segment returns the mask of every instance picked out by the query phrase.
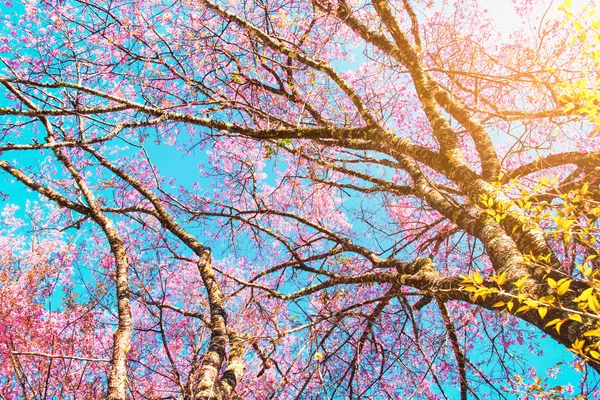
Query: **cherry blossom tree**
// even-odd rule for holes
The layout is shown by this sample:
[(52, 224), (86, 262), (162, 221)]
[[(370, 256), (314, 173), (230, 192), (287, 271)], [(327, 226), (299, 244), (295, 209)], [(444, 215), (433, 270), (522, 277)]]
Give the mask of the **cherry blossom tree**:
[[(598, 25), (590, 8), (562, 4), (565, 14), (532, 1), (513, 1), (522, 28), (503, 33), (483, 2), (404, 0), (368, 2), (340, 0), (283, 1), (123, 0), (93, 2), (65, 0), (6, 4), (0, 31), (0, 165), (4, 198), (0, 242), (0, 393), (7, 398), (229, 399), (234, 398), (483, 398), (595, 396), (595, 374), (600, 371), (600, 296), (598, 246), (600, 136), (596, 134), (597, 101), (590, 93), (598, 64), (588, 42)], [(553, 387), (528, 366), (553, 341), (577, 354), (574, 366), (585, 373), (575, 387)]]

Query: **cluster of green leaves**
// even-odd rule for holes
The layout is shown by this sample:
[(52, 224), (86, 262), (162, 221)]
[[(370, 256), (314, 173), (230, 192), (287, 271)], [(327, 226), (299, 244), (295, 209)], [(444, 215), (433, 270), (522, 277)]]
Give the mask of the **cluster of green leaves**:
[[(596, 321), (594, 329), (586, 329), (581, 337), (575, 339), (570, 349), (585, 360), (600, 360), (600, 317), (600, 272), (593, 267), (593, 261), (598, 257), (594, 250), (580, 257), (580, 262), (574, 262), (571, 274), (560, 271), (556, 271), (551, 268), (551, 255), (524, 254), (522, 262), (532, 270), (543, 271), (546, 275), (546, 283), (549, 287), (548, 294), (537, 298), (531, 297), (525, 289), (529, 276), (525, 275), (513, 281), (507, 281), (506, 271), (487, 277), (478, 272), (469, 276), (462, 276), (462, 289), (472, 294), (474, 300), (495, 294), (505, 300), (496, 302), (493, 306), (515, 316), (535, 309), (541, 318), (545, 319), (550, 309), (560, 310), (565, 318), (552, 318), (545, 324), (545, 328), (552, 327), (559, 333), (564, 323), (568, 321), (584, 324), (584, 319)], [(589, 183), (584, 183), (580, 187), (567, 190), (558, 186), (558, 178), (551, 180), (543, 176), (536, 184), (525, 186), (515, 179), (504, 185), (499, 182), (494, 184), (500, 192), (501, 187), (505, 193), (513, 193), (512, 197), (506, 201), (499, 200), (497, 196), (482, 195), (477, 207), (480, 214), (500, 224), (510, 217), (512, 234), (521, 227), (528, 229), (534, 227), (544, 229), (546, 235), (552, 237), (559, 248), (577, 248), (596, 249), (597, 222), (600, 215), (600, 206), (592, 197)], [(578, 295), (571, 290), (571, 283), (578, 278), (585, 281), (591, 286)]]
[[(589, 246), (595, 245), (596, 241), (594, 234), (595, 225), (600, 215), (600, 205), (590, 197), (589, 183), (584, 183), (581, 187), (563, 191), (558, 186), (558, 178), (551, 180), (543, 176), (534, 187), (524, 187), (515, 179), (511, 180), (509, 184), (504, 187), (505, 192), (521, 193), (506, 201), (502, 201), (483, 194), (480, 199), (481, 204), (477, 205), (479, 212), (501, 224), (510, 215), (520, 223), (512, 226), (512, 234), (520, 227), (526, 228), (542, 227), (556, 238), (561, 238), (565, 245), (570, 245), (574, 235), (577, 242)], [(499, 182), (495, 185), (500, 187)], [(550, 194), (551, 200), (547, 199)]]
[[(544, 376), (537, 376), (531, 384), (529, 379), (525, 379), (518, 374), (513, 375), (511, 387), (504, 387), (502, 388), (505, 392), (513, 394), (518, 398), (531, 398), (530, 395), (537, 399), (554, 400), (562, 400), (570, 394), (569, 390), (564, 386), (560, 385), (556, 386), (551, 386), (549, 382), (550, 370), (554, 368), (558, 368), (562, 363), (560, 362), (554, 367), (549, 369), (548, 374)], [(584, 395), (579, 395), (574, 397), (570, 396), (568, 398), (584, 400), (588, 398)]]
[(557, 8), (563, 11), (565, 19), (564, 24), (571, 24), (577, 33), (572, 42), (579, 41), (583, 46), (583, 58), (593, 61), (589, 76), (570, 83), (566, 82), (561, 88), (562, 94), (559, 100), (562, 104), (565, 112), (583, 115), (595, 126), (594, 134), (600, 133), (600, 113), (599, 109), (600, 103), (600, 74), (595, 73), (595, 78), (591, 72), (599, 70), (600, 64), (600, 17), (598, 11), (599, 5), (577, 13), (573, 9), (572, 0), (567, 0)]
[[(491, 294), (496, 294), (505, 300), (496, 302), (493, 306), (505, 312), (515, 315), (533, 310), (537, 311), (541, 319), (545, 319), (550, 308), (564, 312), (569, 316), (565, 318), (555, 318), (548, 321), (544, 327), (553, 327), (559, 334), (563, 324), (568, 321), (583, 323), (583, 318), (591, 318), (597, 321), (595, 329), (586, 330), (581, 338), (575, 339), (570, 350), (585, 359), (591, 359), (600, 360), (600, 341), (587, 339), (600, 337), (600, 280), (595, 278), (598, 271), (593, 271), (591, 280), (592, 286), (585, 290), (571, 301), (577, 304), (577, 309), (567, 307), (561, 299), (572, 294), (570, 287), (573, 280), (567, 277), (557, 280), (547, 276), (546, 282), (553, 293), (537, 298), (532, 298), (526, 294), (524, 288), (529, 276), (525, 275), (513, 282), (507, 282), (506, 271), (486, 278), (480, 272), (467, 276), (462, 276), (462, 290), (472, 293), (474, 300), (480, 298), (484, 299)], [(548, 257), (536, 257), (532, 255), (524, 256), (524, 262), (534, 265), (543, 262), (547, 262)]]
[[(463, 276), (462, 289), (471, 293), (475, 301), (480, 297), (484, 299), (491, 294), (498, 294), (507, 300), (497, 302), (493, 306), (515, 315), (535, 309), (543, 320), (552, 308), (565, 312), (568, 316), (564, 318), (553, 318), (546, 323), (546, 328), (553, 327), (559, 334), (564, 322), (571, 321), (583, 324), (583, 318), (591, 318), (598, 321), (595, 329), (587, 330), (573, 342), (570, 350), (585, 359), (600, 360), (600, 330), (600, 282), (599, 271), (593, 268), (592, 261), (597, 258), (597, 254), (589, 254), (581, 263), (576, 263), (573, 273), (589, 283), (590, 287), (577, 296), (569, 290), (574, 276), (563, 273), (564, 277), (559, 279), (552, 278), (550, 264), (551, 254), (539, 255), (523, 255), (523, 263), (530, 266), (532, 270), (541, 269), (547, 273), (546, 282), (552, 293), (538, 298), (532, 298), (526, 294), (524, 288), (529, 276), (524, 276), (512, 282), (507, 282), (506, 271), (486, 278), (479, 272), (469, 276)], [(510, 216), (516, 222), (511, 228), (513, 233), (520, 228), (541, 227), (565, 248), (577, 245), (592, 249), (596, 247), (596, 226), (600, 213), (600, 206), (591, 198), (589, 184), (585, 183), (579, 188), (562, 191), (558, 186), (558, 179), (551, 180), (543, 176), (533, 187), (522, 187), (516, 179), (504, 186), (504, 192), (517, 193), (509, 201), (501, 201), (491, 196), (482, 195), (477, 206), (481, 214), (500, 224)], [(577, 304), (577, 309), (566, 307), (563, 303), (564, 296), (568, 296), (569, 302)], [(494, 184), (500, 189), (501, 183)]]

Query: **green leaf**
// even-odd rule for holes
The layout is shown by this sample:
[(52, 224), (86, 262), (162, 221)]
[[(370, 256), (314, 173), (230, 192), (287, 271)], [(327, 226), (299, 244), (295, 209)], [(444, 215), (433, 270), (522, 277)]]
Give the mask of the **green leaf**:
[(512, 311), (514, 304), (512, 300), (511, 300), (507, 303), (507, 307), (509, 311)]
[(491, 278), (494, 282), (500, 286), (502, 286), (506, 281), (506, 273), (505, 271), (503, 272), (497, 276), (492, 276)]
[(585, 331), (584, 336), (589, 337), (600, 337), (600, 329), (595, 329), (593, 330)]
[(552, 326), (562, 321), (560, 318), (556, 318), (552, 320), (545, 325), (545, 328)]
[(479, 272), (476, 272), (473, 278), (475, 283), (478, 285), (479, 285), (483, 284), (483, 280), (484, 281), (482, 276)]
[(560, 296), (564, 295), (568, 290), (571, 283), (571, 280), (567, 278), (562, 278), (564, 279), (559, 280), (557, 284), (556, 293)]
[(547, 307), (539, 307), (538, 310), (538, 312), (541, 318), (544, 319), (547, 313)]
[(581, 316), (578, 314), (571, 314), (569, 317), (569, 319), (576, 321), (580, 323), (583, 323)]

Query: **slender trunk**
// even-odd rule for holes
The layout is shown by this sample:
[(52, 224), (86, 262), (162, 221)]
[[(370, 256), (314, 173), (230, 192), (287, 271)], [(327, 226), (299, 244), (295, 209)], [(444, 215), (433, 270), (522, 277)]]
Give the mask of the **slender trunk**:
[(210, 250), (206, 249), (200, 256), (198, 263), (198, 268), (208, 295), (211, 315), (211, 335), (207, 351), (203, 356), (201, 365), (195, 376), (190, 377), (191, 381), (191, 389), (190, 398), (196, 400), (220, 400), (225, 398), (219, 379), (219, 373), (226, 355), (226, 346), (228, 341), (226, 327), (226, 314), (223, 307), (223, 296), (217, 283), (214, 278), (214, 272), (212, 268)]
[(108, 238), (115, 258), (116, 270), (116, 288), (118, 303), (118, 326), (113, 336), (114, 340), (113, 345), (113, 352), (108, 384), (108, 393), (107, 398), (113, 400), (122, 399), (126, 399), (127, 373), (127, 354), (130, 348), (132, 325), (132, 316), (130, 306), (130, 290), (128, 278), (128, 259), (122, 241), (117, 235), (116, 231), (110, 223), (106, 228), (105, 232)]
[(113, 335), (113, 351), (109, 376), (107, 398), (111, 400), (124, 400), (126, 396), (127, 376), (127, 354), (130, 348), (132, 325), (132, 317), (130, 305), (130, 289), (128, 275), (129, 263), (124, 244), (112, 222), (102, 211), (93, 194), (74, 166), (70, 159), (63, 154), (59, 149), (54, 149), (55, 154), (71, 174), (76, 182), (89, 206), (92, 219), (99, 225), (107, 238), (115, 261), (115, 273), (118, 319), (118, 326)]

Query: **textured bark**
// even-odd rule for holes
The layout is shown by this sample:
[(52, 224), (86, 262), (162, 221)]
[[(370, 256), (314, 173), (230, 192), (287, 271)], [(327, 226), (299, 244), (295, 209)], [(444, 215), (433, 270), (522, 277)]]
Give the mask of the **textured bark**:
[[(108, 384), (107, 398), (111, 400), (122, 400), (126, 399), (127, 379), (127, 354), (130, 348), (132, 325), (132, 317), (130, 305), (130, 292), (128, 274), (129, 267), (127, 254), (122, 240), (110, 219), (105, 215), (92, 192), (74, 164), (61, 148), (52, 145), (57, 142), (52, 124), (45, 115), (39, 115), (38, 119), (42, 123), (47, 135), (45, 139), (57, 158), (69, 172), (88, 205), (88, 209), (84, 210), (79, 206), (73, 206), (72, 202), (61, 200), (59, 203), (77, 211), (83, 211), (91, 217), (100, 227), (106, 236), (115, 261), (116, 292), (118, 317), (118, 326), (113, 336), (113, 349)], [(34, 112), (40, 111), (37, 106), (9, 83), (3, 82), (4, 86), (17, 97), (20, 101)], [(32, 180), (15, 170), (12, 175), (29, 182), (29, 186), (38, 186), (41, 190), (43, 186), (35, 184)], [(39, 192), (54, 200), (61, 198), (50, 190), (43, 190)], [(9, 164), (3, 162), (1, 167), (9, 172), (12, 172)]]
[(115, 258), (116, 270), (116, 287), (118, 306), (118, 327), (113, 336), (114, 340), (111, 367), (108, 383), (108, 399), (126, 399), (127, 375), (127, 354), (130, 348), (131, 334), (133, 324), (130, 306), (130, 291), (128, 277), (128, 259), (122, 241), (110, 221), (103, 221), (101, 225), (105, 231)]
[[(200, 368), (192, 368), (188, 381), (186, 398), (195, 400), (200, 399), (220, 399), (229, 397), (234, 390), (242, 375), (244, 366), (243, 359), (245, 352), (245, 345), (242, 338), (230, 331), (228, 335), (226, 322), (227, 316), (224, 307), (223, 295), (215, 278), (210, 249), (205, 247), (193, 236), (175, 222), (169, 212), (164, 206), (160, 198), (146, 188), (137, 180), (111, 163), (104, 157), (88, 146), (81, 146), (88, 152), (94, 156), (99, 162), (131, 185), (148, 199), (154, 208), (154, 215), (164, 227), (186, 244), (198, 257), (198, 269), (207, 292), (211, 314), (210, 323), (211, 336), (207, 352), (203, 355)], [(219, 380), (219, 373), (224, 363), (228, 343), (230, 349), (226, 371)]]
[(211, 262), (211, 254), (209, 249), (206, 249), (199, 257), (197, 262), (198, 268), (208, 295), (211, 317), (211, 334), (207, 351), (203, 354), (200, 368), (190, 378), (190, 388), (189, 399), (197, 400), (220, 400), (226, 397), (219, 381), (219, 373), (224, 361), (226, 354), (227, 337), (226, 324), (226, 315), (223, 305), (223, 296), (214, 278), (214, 273)]
[(130, 304), (130, 292), (128, 272), (129, 266), (128, 257), (122, 240), (112, 222), (101, 210), (93, 195), (69, 159), (58, 150), (54, 152), (73, 176), (89, 206), (92, 219), (101, 227), (109, 243), (115, 262), (115, 277), (118, 319), (118, 326), (113, 335), (113, 344), (110, 373), (109, 371), (107, 398), (111, 400), (125, 400), (127, 390), (127, 354), (130, 348), (133, 322)]
[(244, 358), (246, 351), (245, 342), (243, 338), (233, 331), (229, 331), (228, 334), (230, 347), (229, 350), (226, 370), (221, 377), (220, 381), (223, 392), (225, 398), (229, 398), (233, 393), (237, 385), (243, 376), (245, 365)]

